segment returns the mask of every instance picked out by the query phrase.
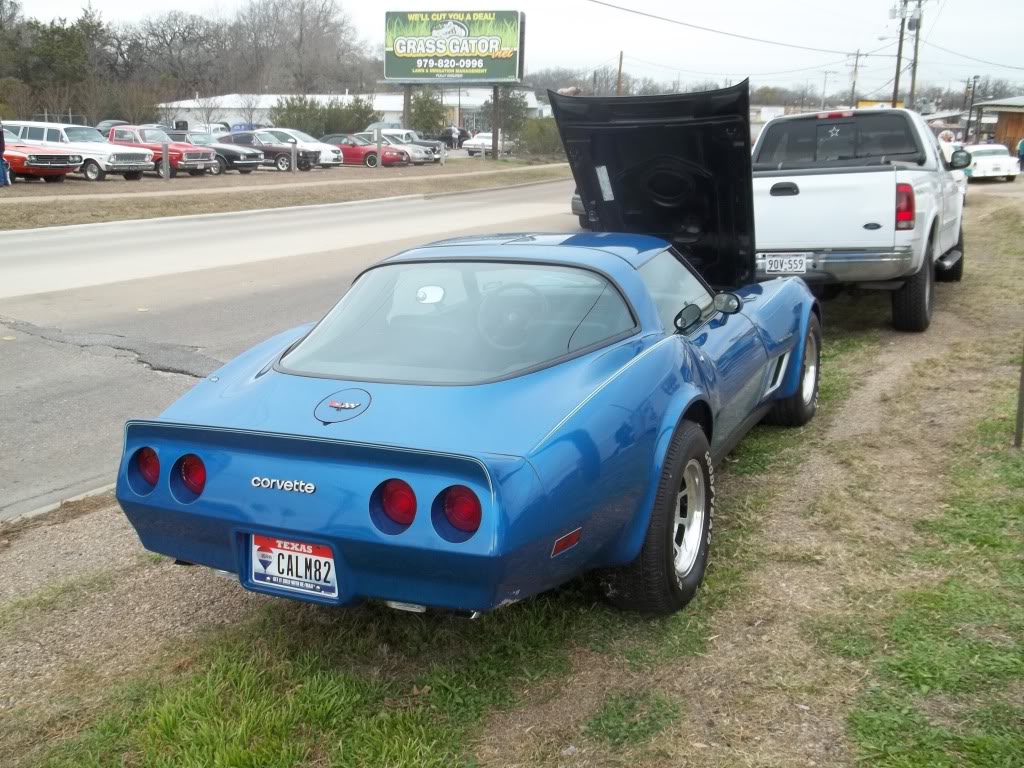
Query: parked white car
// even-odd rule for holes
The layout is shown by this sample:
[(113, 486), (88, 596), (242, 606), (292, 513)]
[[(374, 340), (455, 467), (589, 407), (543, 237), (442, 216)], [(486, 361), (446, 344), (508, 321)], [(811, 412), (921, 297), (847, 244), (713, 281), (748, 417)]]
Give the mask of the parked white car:
[(220, 123), (204, 124), (197, 123), (195, 124), (189, 123), (188, 131), (194, 133), (207, 133), (214, 137), (218, 137), (230, 133), (231, 129)]
[[(411, 144), (405, 144), (396, 138), (389, 136), (382, 131), (382, 144), (391, 146), (408, 154), (410, 161), (415, 165), (422, 165), (429, 162), (433, 162), (434, 157), (432, 152), (428, 148)], [(364, 139), (373, 144), (376, 144), (376, 133), (372, 131), (365, 131), (353, 135)]]
[(826, 293), (848, 285), (891, 292), (894, 327), (903, 331), (924, 331), (931, 321), (935, 280), (960, 281), (964, 269), (963, 198), (952, 171), (967, 167), (972, 157), (961, 149), (952, 152), (948, 163), (933, 132), (917, 112), (889, 108), (822, 112), (776, 118), (767, 123), (753, 150), (753, 182), (756, 243), (737, 243), (737, 247), (756, 248), (757, 276), (762, 279), (796, 274)]
[[(481, 153), (488, 154), (492, 151), (492, 142), (493, 134), (490, 132), (482, 132), (463, 142), (462, 148), (466, 150), (471, 157)], [(499, 136), (499, 154), (511, 154), (514, 147), (514, 142), (507, 140), (503, 136)]]
[(153, 153), (147, 150), (111, 144), (96, 128), (65, 123), (14, 120), (4, 122), (4, 127), (16, 135), (26, 144), (69, 150), (81, 155), (85, 159), (78, 171), (90, 181), (101, 181), (109, 174), (121, 175), (130, 180), (140, 180), (144, 171), (153, 171), (154, 164)]
[(972, 155), (972, 161), (969, 169), (971, 179), (986, 178), (1001, 178), (1005, 181), (1014, 182), (1020, 172), (1019, 158), (1011, 156), (1008, 150), (1004, 145), (996, 144), (965, 145), (964, 149)]
[(286, 143), (296, 143), (299, 148), (320, 151), (319, 165), (323, 168), (336, 167), (342, 165), (344, 161), (340, 149), (336, 146), (324, 143), (301, 131), (293, 129), (277, 128), (262, 129)]

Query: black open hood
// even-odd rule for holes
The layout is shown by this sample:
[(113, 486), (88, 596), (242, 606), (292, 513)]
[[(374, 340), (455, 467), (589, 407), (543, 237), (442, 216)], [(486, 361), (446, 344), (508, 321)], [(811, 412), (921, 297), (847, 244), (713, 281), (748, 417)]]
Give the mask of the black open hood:
[(751, 153), (748, 81), (732, 87), (706, 92), (629, 97), (572, 97), (549, 92), (548, 96), (584, 207), (594, 230), (641, 233), (661, 237), (673, 243), (713, 286), (736, 286), (753, 279), (755, 264)]

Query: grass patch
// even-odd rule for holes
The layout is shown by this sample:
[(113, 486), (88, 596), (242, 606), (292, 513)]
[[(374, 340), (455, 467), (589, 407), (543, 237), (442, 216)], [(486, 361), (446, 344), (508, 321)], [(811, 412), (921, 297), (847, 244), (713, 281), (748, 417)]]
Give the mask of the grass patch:
[(39, 614), (71, 609), (79, 602), (90, 596), (113, 589), (123, 577), (130, 576), (130, 572), (122, 571), (116, 574), (108, 571), (104, 571), (85, 575), (72, 581), (49, 585), (26, 597), (13, 600), (0, 606), (0, 631)]
[[(930, 538), (914, 557), (945, 569), (948, 576), (936, 584), (899, 593), (883, 627), (884, 651), (854, 642), (852, 647), (858, 658), (873, 656), (875, 680), (849, 717), (850, 731), (864, 759), (872, 765), (908, 768), (931, 766), (1024, 766), (1024, 712), (1017, 694), (1024, 679), (1024, 599), (1022, 592), (1024, 497), (1019, 491), (1024, 465), (1021, 453), (1010, 447), (1011, 420), (1003, 418), (982, 421), (951, 476), (953, 494), (942, 515), (919, 526)], [(850, 627), (838, 626), (832, 636), (823, 633), (825, 647), (843, 656)]]
[(831, 618), (825, 619), (818, 619), (808, 622), (806, 630), (818, 646), (825, 651), (850, 660), (866, 659), (876, 654), (879, 648), (879, 637), (860, 620)]
[(589, 736), (617, 747), (645, 742), (658, 734), (679, 717), (679, 707), (662, 692), (629, 692), (610, 695), (595, 716), (586, 724), (585, 733)]

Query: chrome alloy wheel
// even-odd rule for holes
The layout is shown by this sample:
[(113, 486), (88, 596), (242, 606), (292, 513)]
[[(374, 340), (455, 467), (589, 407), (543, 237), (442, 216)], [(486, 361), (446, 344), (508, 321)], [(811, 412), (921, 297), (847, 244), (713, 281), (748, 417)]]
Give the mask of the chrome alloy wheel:
[(813, 334), (809, 333), (805, 342), (801, 394), (804, 404), (811, 404), (815, 395), (818, 364), (818, 356), (817, 341)]
[(691, 459), (683, 469), (682, 485), (677, 497), (673, 528), (673, 549), (674, 567), (677, 577), (681, 579), (688, 575), (697, 560), (703, 538), (703, 523), (706, 512), (706, 496), (702, 464), (696, 459)]

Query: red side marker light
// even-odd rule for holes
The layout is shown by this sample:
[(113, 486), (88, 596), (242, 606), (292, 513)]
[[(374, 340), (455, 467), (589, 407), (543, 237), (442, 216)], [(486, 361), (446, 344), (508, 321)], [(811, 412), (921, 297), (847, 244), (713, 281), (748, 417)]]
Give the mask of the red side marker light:
[(188, 490), (198, 495), (204, 490), (206, 479), (206, 470), (203, 462), (196, 454), (188, 454), (181, 460), (181, 475), (182, 481)]
[(577, 545), (581, 537), (582, 526), (557, 539), (554, 543), (551, 556), (553, 558), (559, 555)]
[(381, 493), (381, 505), (387, 517), (398, 525), (407, 526), (411, 524), (415, 516), (416, 510), (416, 498), (412, 488), (407, 482), (397, 479), (391, 479), (384, 483)]
[(911, 184), (903, 183), (898, 183), (896, 189), (896, 209), (895, 226), (896, 230), (910, 230), (914, 229), (916, 215), (915, 208), (915, 198), (914, 189)]
[(154, 486), (159, 479), (160, 467), (159, 459), (154, 449), (147, 447), (142, 447), (136, 455), (136, 463), (139, 473), (147, 484)]

